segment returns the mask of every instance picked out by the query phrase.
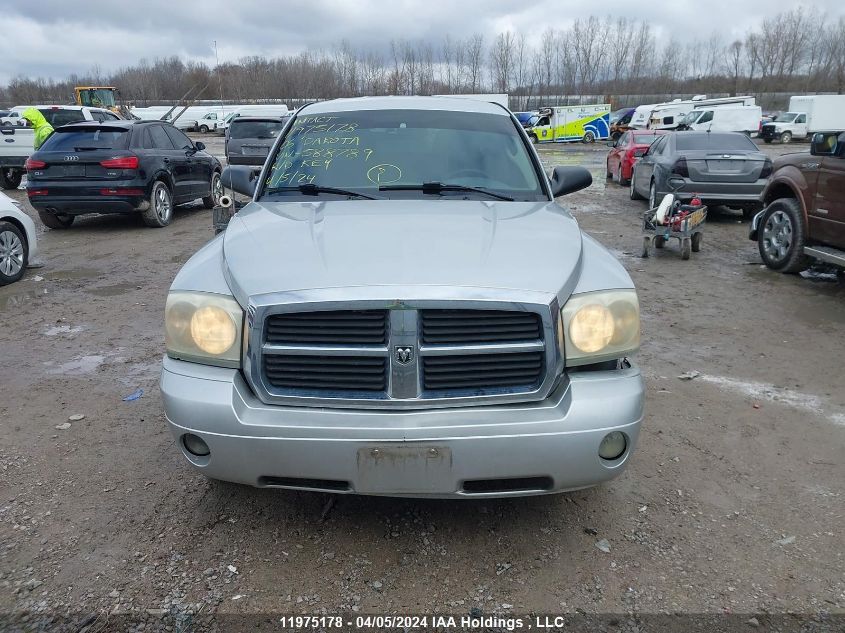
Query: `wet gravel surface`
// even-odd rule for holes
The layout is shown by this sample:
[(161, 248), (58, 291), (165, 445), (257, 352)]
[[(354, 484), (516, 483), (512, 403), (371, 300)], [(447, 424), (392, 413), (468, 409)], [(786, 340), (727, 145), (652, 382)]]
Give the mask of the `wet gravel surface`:
[[(157, 380), (163, 346), (162, 316), (166, 290), (179, 267), (212, 236), (210, 212), (197, 207), (178, 210), (170, 227), (152, 231), (136, 217), (86, 217), (65, 231), (38, 230), (45, 267), (28, 271), (24, 279), (0, 292), (0, 612), (48, 629), (52, 616), (102, 631), (126, 612), (152, 626), (165, 614), (179, 616), (238, 613), (531, 613), (809, 613), (820, 617), (845, 611), (844, 493), (845, 409), (842, 363), (845, 341), (845, 280), (823, 269), (788, 277), (763, 268), (740, 214), (724, 209), (709, 216), (702, 251), (681, 262), (675, 244), (646, 260), (639, 258), (642, 203), (629, 201), (627, 189), (604, 180), (604, 146), (542, 147), (545, 164), (584, 164), (594, 173), (594, 186), (565, 199), (579, 223), (622, 261), (638, 285), (643, 314), (643, 346), (637, 359), (648, 380), (647, 416), (637, 453), (623, 476), (595, 489), (550, 497), (495, 501), (418, 501), (284, 492), (211, 482), (189, 470), (165, 428)], [(207, 136), (210, 151), (221, 153), (220, 139)], [(140, 388), (144, 395), (128, 403), (122, 399)]]

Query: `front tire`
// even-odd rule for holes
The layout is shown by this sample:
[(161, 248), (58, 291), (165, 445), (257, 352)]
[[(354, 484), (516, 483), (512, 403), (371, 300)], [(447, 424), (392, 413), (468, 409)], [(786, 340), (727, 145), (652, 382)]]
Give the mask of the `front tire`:
[(681, 256), (682, 260), (689, 260), (691, 251), (691, 238), (682, 238), (681, 245)]
[(28, 244), (21, 230), (16, 226), (8, 222), (0, 222), (0, 287), (17, 281), (21, 278), (28, 263)]
[(37, 212), (42, 223), (47, 227), (51, 229), (65, 229), (71, 226), (74, 222), (75, 216), (64, 214), (58, 214), (39, 208)]
[(167, 183), (161, 180), (158, 180), (154, 182), (151, 192), (149, 209), (142, 211), (142, 218), (147, 226), (155, 228), (159, 228), (167, 226), (171, 222), (173, 213), (173, 198)]
[(805, 241), (805, 230), (802, 212), (798, 201), (792, 198), (782, 198), (771, 203), (767, 208), (761, 220), (758, 232), (758, 250), (765, 265), (774, 270), (784, 273), (796, 273), (806, 269), (810, 263), (810, 259), (803, 252)]
[(206, 125), (201, 125), (199, 128), (199, 132), (204, 134), (208, 133), (209, 129)]
[(214, 170), (210, 184), (210, 195), (202, 198), (202, 202), (205, 209), (212, 209), (217, 205), (223, 193), (223, 189), (221, 177), (219, 172), (215, 171)]
[(11, 168), (0, 169), (0, 186), (5, 190), (10, 190), (17, 189), (21, 182), (23, 174), (22, 171)]
[(538, 139), (536, 135), (534, 134), (530, 134), (529, 137), (530, 139), (532, 144), (535, 145), (538, 143)]
[(651, 210), (657, 207), (657, 195), (656, 184), (654, 180), (652, 180), (650, 185), (648, 203)]
[(788, 131), (782, 134), (780, 139), (782, 144), (788, 144), (791, 142), (792, 138), (792, 133)]

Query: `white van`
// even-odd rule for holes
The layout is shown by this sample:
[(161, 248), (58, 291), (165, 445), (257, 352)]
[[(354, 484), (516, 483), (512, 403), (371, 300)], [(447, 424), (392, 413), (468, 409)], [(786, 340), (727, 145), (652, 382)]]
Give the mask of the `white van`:
[[(657, 105), (652, 112), (648, 125), (648, 129), (676, 129), (687, 114), (693, 110), (708, 107), (741, 106), (756, 106), (755, 97), (747, 96), (708, 99), (703, 95), (699, 95), (689, 100), (676, 100), (672, 102)], [(759, 124), (753, 128), (757, 130)]]
[(682, 119), (678, 129), (699, 130), (718, 132), (743, 132), (750, 136), (757, 136), (759, 131), (762, 118), (762, 110), (760, 106), (715, 106), (698, 108), (690, 112)]

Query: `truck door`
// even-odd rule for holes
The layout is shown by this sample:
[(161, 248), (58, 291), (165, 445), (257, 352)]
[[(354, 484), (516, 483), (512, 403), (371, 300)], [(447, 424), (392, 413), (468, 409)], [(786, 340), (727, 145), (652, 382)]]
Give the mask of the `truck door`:
[(793, 136), (796, 138), (805, 138), (808, 134), (807, 115), (802, 113), (797, 116), (794, 121), (793, 130)]
[(845, 189), (845, 134), (840, 135), (836, 155), (822, 157), (819, 169), (818, 183), (811, 216), (808, 221), (811, 225), (810, 233), (814, 239), (839, 248), (845, 248), (845, 197), (843, 193)]

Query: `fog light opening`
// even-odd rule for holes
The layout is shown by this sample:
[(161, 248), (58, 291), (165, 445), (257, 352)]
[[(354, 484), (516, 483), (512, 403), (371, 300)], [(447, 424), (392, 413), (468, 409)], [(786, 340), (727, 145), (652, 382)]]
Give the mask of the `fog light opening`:
[(611, 461), (619, 459), (624, 454), (627, 449), (627, 438), (622, 432), (615, 431), (605, 435), (600, 444), (598, 452), (600, 457), (605, 460)]
[(190, 433), (183, 435), (182, 440), (185, 449), (191, 454), (198, 457), (204, 457), (210, 455), (210, 449), (204, 440), (198, 436)]

